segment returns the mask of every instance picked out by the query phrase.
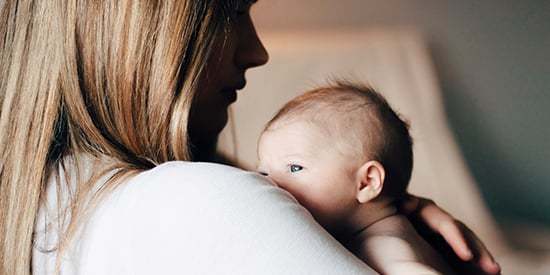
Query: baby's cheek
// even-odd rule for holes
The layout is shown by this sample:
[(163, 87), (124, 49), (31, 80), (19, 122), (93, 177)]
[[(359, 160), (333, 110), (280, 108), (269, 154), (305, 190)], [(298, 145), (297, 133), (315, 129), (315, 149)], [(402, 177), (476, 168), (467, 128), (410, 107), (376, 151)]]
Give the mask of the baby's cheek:
[(331, 210), (324, 205), (320, 204), (317, 202), (310, 202), (312, 201), (308, 202), (301, 203), (312, 215), (316, 221), (326, 228), (330, 228), (332, 226), (333, 222), (333, 218), (331, 212)]
[(342, 216), (347, 210), (349, 203), (346, 201), (339, 200), (338, 198), (335, 198), (333, 194), (317, 194), (317, 196), (310, 196), (305, 199), (304, 205), (317, 217), (321, 220), (331, 220), (337, 217)]
[(308, 208), (310, 204), (308, 200), (307, 195), (302, 189), (298, 188), (294, 185), (290, 184), (284, 184), (279, 186), (289, 192), (292, 196), (296, 198), (298, 202), (307, 208)]

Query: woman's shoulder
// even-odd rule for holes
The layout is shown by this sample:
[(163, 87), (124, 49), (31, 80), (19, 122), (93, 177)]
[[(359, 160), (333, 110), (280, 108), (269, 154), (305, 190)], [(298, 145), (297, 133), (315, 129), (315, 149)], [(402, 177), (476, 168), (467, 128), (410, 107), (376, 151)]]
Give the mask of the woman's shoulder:
[[(254, 243), (248, 239), (255, 230), (262, 230), (277, 213), (273, 207), (301, 208), (290, 195), (260, 175), (228, 166), (208, 163), (169, 162), (137, 175), (125, 182), (101, 202), (86, 226), (82, 239), (89, 240), (83, 243), (87, 255), (94, 255), (93, 264), (85, 268), (99, 274), (106, 270), (99, 269), (107, 266), (125, 269), (115, 271), (120, 274), (171, 274), (182, 260), (186, 266), (183, 270), (189, 271), (214, 268), (208, 265), (214, 259), (227, 259), (218, 261), (220, 273), (223, 266), (234, 268), (244, 263), (235, 261), (245, 259), (245, 254), (251, 251)], [(81, 267), (91, 260), (78, 260)], [(114, 258), (118, 259), (118, 263), (109, 262)], [(126, 269), (139, 267), (139, 271)], [(246, 251), (241, 246), (249, 247)], [(305, 211), (297, 210), (306, 215)]]
[(229, 166), (211, 163), (172, 161), (160, 165), (154, 168), (136, 175), (122, 182), (114, 191), (109, 194), (101, 204), (98, 210), (123, 215), (130, 213), (134, 215), (145, 216), (149, 215), (154, 216), (161, 212), (166, 216), (177, 215), (184, 212), (189, 213), (197, 208), (208, 209), (213, 209), (217, 207), (234, 208), (239, 205), (238, 201), (252, 204), (257, 203), (257, 198), (250, 196), (253, 194), (264, 199), (269, 198), (274, 201), (281, 200), (295, 200), (287, 195), (271, 181), (261, 175)]
[(167, 178), (176, 180), (179, 179), (188, 179), (192, 178), (205, 179), (213, 179), (219, 177), (228, 177), (241, 176), (252, 173), (235, 167), (216, 163), (202, 162), (176, 161), (168, 161), (140, 174), (138, 177), (145, 177), (150, 180), (153, 179), (163, 179)]
[(190, 192), (193, 190), (204, 192), (211, 188), (220, 189), (230, 192), (241, 192), (242, 189), (271, 188), (276, 186), (268, 179), (258, 174), (230, 166), (215, 163), (197, 162), (172, 161), (161, 164), (150, 170), (141, 173), (130, 179), (124, 185), (125, 192), (141, 192), (146, 191), (148, 195), (155, 193), (163, 195), (168, 192), (176, 192), (181, 191)]
[[(163, 218), (174, 216), (185, 216), (199, 213), (204, 217), (217, 217), (221, 208), (225, 212), (232, 211), (244, 213), (250, 213), (251, 209), (259, 209), (264, 208), (268, 205), (289, 204), (297, 204), (295, 199), (268, 179), (260, 174), (225, 165), (211, 163), (197, 162), (171, 161), (160, 165), (150, 170), (141, 173), (124, 182), (112, 192), (100, 206), (99, 212), (107, 211), (111, 214), (128, 217), (135, 217), (137, 220), (127, 220), (133, 222), (140, 222), (142, 217), (157, 219), (161, 213)], [(177, 219), (164, 219), (162, 223), (182, 224)]]

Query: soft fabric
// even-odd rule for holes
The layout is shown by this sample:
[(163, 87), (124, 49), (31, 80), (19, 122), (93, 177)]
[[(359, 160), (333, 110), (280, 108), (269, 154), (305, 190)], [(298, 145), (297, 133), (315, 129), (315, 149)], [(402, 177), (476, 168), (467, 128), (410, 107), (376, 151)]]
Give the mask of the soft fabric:
[[(310, 214), (287, 193), (260, 175), (225, 166), (208, 163), (169, 162), (129, 179), (101, 201), (73, 239), (69, 250), (61, 258), (61, 274), (251, 274), (374, 274), (369, 268), (340, 245), (313, 220)], [(53, 176), (48, 185), (48, 208), (42, 207), (37, 223), (33, 261), (33, 274), (52, 274), (55, 264), (56, 250), (49, 252), (44, 251), (56, 244), (55, 230), (45, 227), (57, 209), (56, 180)], [(72, 177), (62, 175), (62, 182)]]

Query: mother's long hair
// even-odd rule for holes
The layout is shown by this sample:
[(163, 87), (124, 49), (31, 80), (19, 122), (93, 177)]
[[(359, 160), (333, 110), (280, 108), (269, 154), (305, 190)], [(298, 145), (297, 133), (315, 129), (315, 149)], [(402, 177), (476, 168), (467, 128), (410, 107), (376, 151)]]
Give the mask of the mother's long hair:
[[(235, 14), (239, 0), (140, 1), (136, 0), (100, 1), (90, 0), (6, 0), (0, 3), (0, 228), (1, 239), (0, 262), (2, 274), (28, 274), (31, 269), (32, 236), (37, 210), (44, 194), (47, 178), (58, 169), (63, 157), (70, 154), (83, 153), (111, 160), (110, 167), (126, 171), (143, 170), (169, 160), (189, 160), (187, 123), (190, 106), (203, 70), (219, 35), (223, 34), (228, 22)], [(78, 205), (78, 195), (73, 204)]]

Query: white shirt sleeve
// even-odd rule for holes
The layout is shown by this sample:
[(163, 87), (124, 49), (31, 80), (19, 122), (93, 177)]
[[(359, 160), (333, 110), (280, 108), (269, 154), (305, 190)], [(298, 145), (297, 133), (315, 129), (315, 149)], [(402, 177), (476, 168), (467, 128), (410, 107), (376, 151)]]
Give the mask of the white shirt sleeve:
[(277, 187), (260, 175), (225, 166), (207, 163), (170, 162), (138, 175), (125, 183), (102, 201), (84, 227), (72, 253), (68, 258), (72, 260), (73, 271), (79, 274), (299, 274), (373, 274), (376, 273), (344, 248), (316, 223), (308, 212), (302, 207), (285, 191)]

